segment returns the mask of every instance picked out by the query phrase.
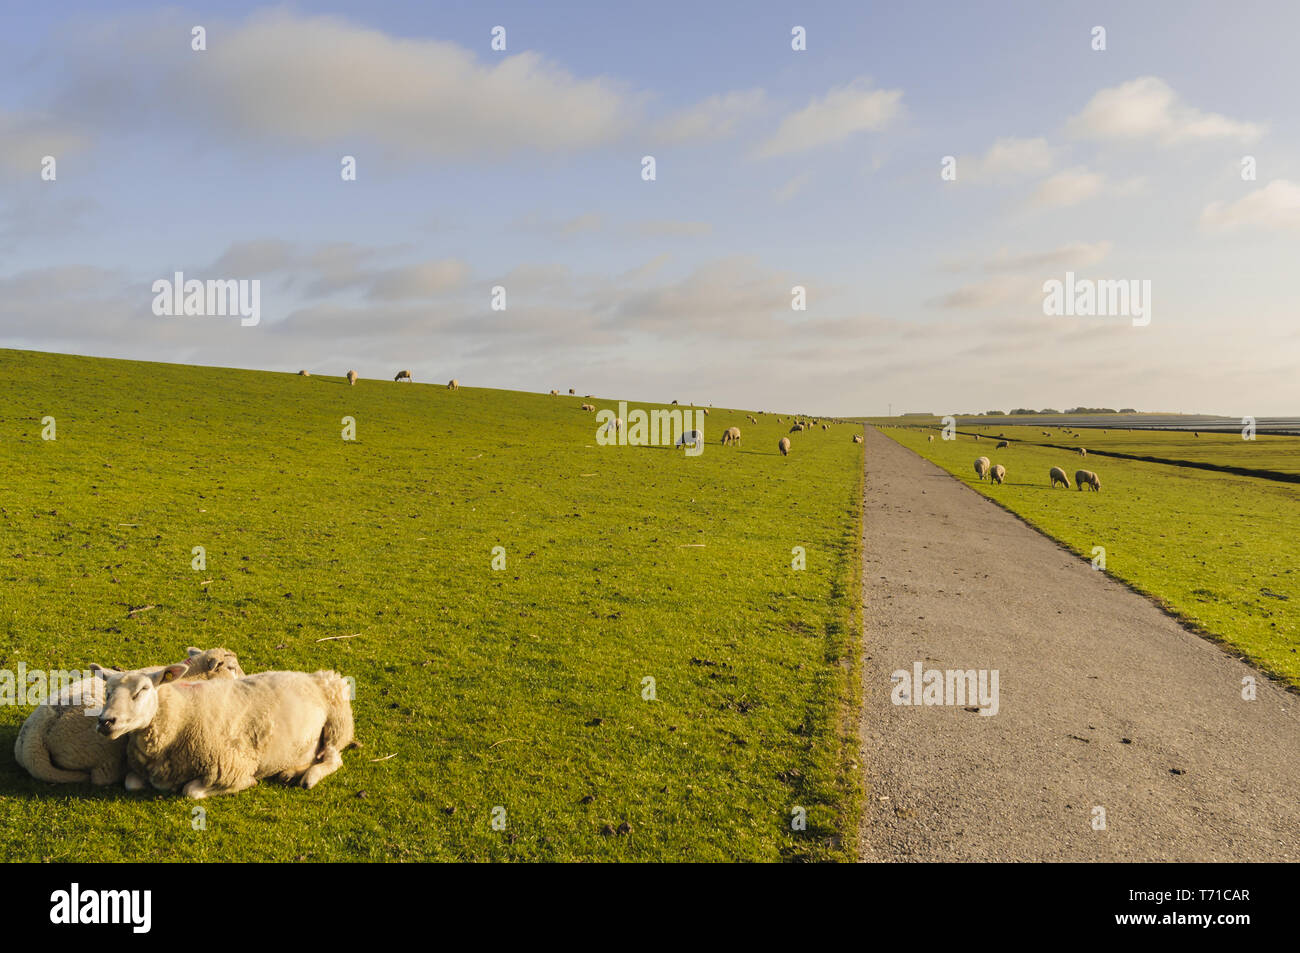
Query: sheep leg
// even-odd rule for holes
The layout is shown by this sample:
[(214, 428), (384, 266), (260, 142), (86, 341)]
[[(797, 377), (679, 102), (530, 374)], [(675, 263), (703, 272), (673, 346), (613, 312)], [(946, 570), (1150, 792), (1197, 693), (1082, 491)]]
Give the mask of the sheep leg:
[(146, 787), (146, 783), (145, 779), (135, 772), (131, 771), (126, 774), (124, 783), (126, 790), (134, 792), (142, 790)]
[(185, 796), (195, 799), (201, 799), (212, 795), (231, 794), (236, 793), (256, 785), (258, 781), (255, 777), (247, 776), (225, 784), (217, 783), (206, 786), (202, 780), (196, 779), (187, 783), (182, 790)]
[(318, 755), (317, 762), (305, 771), (300, 781), (301, 785), (306, 789), (310, 789), (323, 778), (336, 771), (343, 766), (343, 761), (337, 749), (332, 746), (324, 746)]

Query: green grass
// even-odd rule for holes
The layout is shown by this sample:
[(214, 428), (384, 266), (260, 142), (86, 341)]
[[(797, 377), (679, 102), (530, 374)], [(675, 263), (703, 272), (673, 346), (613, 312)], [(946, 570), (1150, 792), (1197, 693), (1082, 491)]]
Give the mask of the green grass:
[[(1067, 451), (1020, 444), (995, 451), (996, 440), (960, 436), (955, 440), (929, 442), (923, 429), (889, 428), (881, 432), (932, 461), (1089, 560), (1096, 546), (1105, 548), (1106, 572), (1148, 595), (1194, 627), (1244, 654), (1256, 665), (1300, 688), (1300, 569), (1295, 558), (1300, 531), (1300, 506), (1294, 484), (1172, 465), (1090, 456), (1085, 460)], [(1072, 478), (1078, 468), (1095, 470), (1102, 480), (1102, 492), (1049, 489), (1048, 470), (1058, 465)], [(1007, 483), (999, 487), (977, 481), (973, 461), (981, 455), (1007, 468)], [(1172, 448), (1186, 438), (1176, 434), (1146, 434), (1143, 444), (1158, 447), (1164, 437)], [(1012, 435), (1012, 428), (990, 428), (993, 433)], [(1084, 447), (1097, 442), (1090, 433)]]
[[(789, 425), (715, 408), (706, 422), (707, 450), (693, 459), (667, 448), (598, 447), (582, 398), (363, 380), (353, 389), (340, 379), (0, 351), (0, 668), (83, 668), (90, 662), (131, 666), (174, 660), (188, 644), (233, 648), (246, 670), (334, 668), (355, 678), (359, 750), (345, 753), (345, 767), (309, 793), (267, 781), (247, 793), (205, 801), (206, 830), (193, 830), (190, 801), (170, 795), (35, 782), (12, 761), (12, 742), (28, 708), (0, 708), (0, 856), (10, 860), (425, 860), (430, 859), (851, 860), (859, 805), (855, 735), (861, 452), (848, 425), (796, 435), (789, 459), (775, 447)], [(745, 433), (740, 451), (717, 445), (731, 423)], [(792, 546), (807, 547), (807, 570), (791, 570)], [(357, 441), (341, 440), (342, 416), (356, 417)], [(808, 830), (791, 831), (793, 807), (808, 810)], [(43, 416), (56, 418), (57, 440), (41, 440)], [(206, 546), (206, 570), (190, 568), (194, 546)], [(493, 546), (506, 548), (506, 571), (491, 569)], [(644, 677), (656, 679), (657, 701), (642, 700)], [(506, 830), (491, 828), (493, 807), (506, 808)]]

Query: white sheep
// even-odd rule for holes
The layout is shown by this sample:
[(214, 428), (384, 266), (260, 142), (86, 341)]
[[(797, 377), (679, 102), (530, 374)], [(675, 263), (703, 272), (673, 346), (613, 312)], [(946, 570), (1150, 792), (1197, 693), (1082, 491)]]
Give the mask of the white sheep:
[(934, 440), (934, 435), (932, 434), (927, 436), (928, 442), (933, 442)]
[(1078, 451), (1079, 456), (1083, 457), (1087, 457), (1087, 450), (1084, 448), (1079, 448)]
[(410, 370), (402, 370), (397, 373), (394, 379), (395, 382), (405, 380), (408, 382), (413, 382), (413, 379)]
[(613, 433), (617, 433), (623, 429), (623, 422), (621, 418), (614, 418), (606, 423), (606, 424), (602, 429), (604, 433), (608, 434)]
[(1051, 484), (1053, 490), (1058, 482), (1068, 489), (1070, 483), (1066, 473), (1061, 467), (1052, 467), (1049, 473)]
[[(33, 711), (19, 731), (14, 748), (16, 762), (38, 780), (62, 783), (90, 782), (102, 786), (120, 781), (126, 773), (126, 744), (121, 741), (113, 741), (98, 734), (96, 716), (105, 702), (104, 679), (117, 674), (92, 663), (90, 669), (94, 675), (68, 686), (54, 698), (48, 699)], [(179, 677), (185, 679), (233, 679), (245, 676), (234, 653), (222, 648), (203, 650), (190, 646), (187, 661), (179, 665), (185, 670)], [(135, 671), (147, 678), (162, 678), (169, 666), (155, 666)]]
[(703, 435), (702, 431), (693, 429), (688, 431), (683, 432), (676, 442), (676, 447), (701, 447), (703, 443)]
[(734, 444), (738, 445), (741, 439), (741, 432), (738, 427), (732, 426), (725, 431), (721, 442), (725, 446), (730, 444)]
[(1076, 471), (1075, 480), (1078, 490), (1082, 491), (1084, 485), (1088, 485), (1093, 491), (1099, 491), (1101, 487), (1101, 483), (1098, 476), (1095, 472), (1083, 469)]
[(448, 384), (448, 390), (459, 390), (459, 383), (458, 379), (451, 379)]
[(116, 675), (106, 681), (107, 704), (99, 718), (99, 730), (110, 739), (127, 739), (127, 790), (141, 790), (147, 782), (161, 791), (179, 788), (190, 798), (239, 792), (270, 776), (309, 788), (342, 766), (341, 751), (355, 743), (348, 683), (335, 671), (312, 672), (271, 671), (231, 681), (155, 683), (139, 673)]
[(990, 476), (992, 483), (999, 485), (1003, 484), (1006, 472), (1004, 467), (999, 464), (995, 464), (991, 467)]
[(863, 438), (861, 434), (854, 434), (852, 438), (854, 443), (863, 443)]
[(298, 372), (298, 376), (311, 377), (310, 372), (304, 369)]
[(1003, 440), (996, 445), (995, 449), (1009, 448), (1009, 441)]
[(980, 481), (984, 480), (988, 476), (990, 469), (990, 462), (987, 457), (981, 456), (974, 462), (974, 467)]
[(349, 370), (346, 375), (346, 377), (350, 386), (354, 386), (358, 378), (358, 373), (354, 370)]
[(786, 456), (790, 453), (791, 443), (788, 437), (782, 437), (779, 442), (779, 449), (783, 457)]

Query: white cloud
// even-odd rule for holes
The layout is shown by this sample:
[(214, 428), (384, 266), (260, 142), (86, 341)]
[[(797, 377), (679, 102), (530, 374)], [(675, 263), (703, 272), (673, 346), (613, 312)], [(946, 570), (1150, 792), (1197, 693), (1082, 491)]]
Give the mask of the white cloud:
[(1233, 228), (1241, 226), (1251, 226), (1275, 229), (1300, 229), (1300, 185), (1283, 179), (1277, 179), (1234, 202), (1215, 201), (1206, 206), (1201, 215), (1201, 224), (1213, 228)]
[(1078, 204), (1098, 194), (1106, 184), (1102, 175), (1090, 171), (1083, 167), (1075, 167), (1055, 174), (1040, 184), (1029, 200), (1030, 208), (1045, 209), (1066, 207)]
[(996, 140), (983, 157), (957, 162), (957, 181), (988, 181), (1044, 173), (1051, 167), (1052, 153), (1046, 139), (1040, 137), (1031, 139), (1009, 137)]
[(1044, 268), (1059, 268), (1080, 269), (1099, 262), (1111, 252), (1112, 244), (1105, 240), (1092, 243), (1078, 242), (1048, 250), (1011, 255), (1001, 252), (985, 263), (985, 270), (992, 272), (1016, 272), (1031, 271)]
[(856, 133), (881, 130), (902, 114), (902, 90), (875, 90), (863, 79), (831, 90), (823, 97), (812, 101), (804, 109), (786, 116), (773, 136), (758, 147), (757, 156), (764, 157), (787, 155), (837, 143)]
[(87, 137), (61, 122), (39, 115), (8, 113), (0, 110), (0, 170), (37, 177), (41, 171), (43, 158), (48, 155), (58, 160), (85, 150), (89, 142)]
[(766, 102), (766, 97), (762, 88), (715, 95), (697, 104), (670, 115), (659, 122), (653, 134), (656, 139), (669, 144), (690, 140), (724, 137), (731, 134), (740, 122), (759, 113)]
[(1156, 77), (1146, 76), (1102, 90), (1095, 94), (1081, 112), (1070, 120), (1067, 127), (1072, 134), (1082, 138), (1109, 140), (1136, 140), (1151, 139), (1167, 144), (1210, 139), (1230, 139), (1246, 142), (1256, 140), (1265, 132), (1262, 125), (1250, 122), (1234, 120), (1219, 114), (1203, 112), (1184, 103), (1166, 82)]

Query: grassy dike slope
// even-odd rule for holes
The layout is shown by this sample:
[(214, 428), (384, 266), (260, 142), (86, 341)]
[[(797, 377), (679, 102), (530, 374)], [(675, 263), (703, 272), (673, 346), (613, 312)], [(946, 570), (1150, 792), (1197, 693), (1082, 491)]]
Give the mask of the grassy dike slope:
[[(267, 781), (245, 794), (205, 801), (202, 828), (185, 798), (35, 782), (12, 761), (12, 742), (29, 707), (0, 706), (0, 856), (8, 860), (851, 859), (858, 806), (854, 730), (861, 452), (847, 424), (796, 436), (788, 459), (775, 446), (789, 425), (715, 408), (706, 422), (707, 450), (695, 459), (666, 448), (596, 447), (594, 417), (577, 409), (583, 398), (375, 381), (165, 365), (0, 350), (0, 668), (82, 668), (91, 661), (127, 667), (177, 659), (187, 644), (233, 648), (247, 670), (334, 668), (355, 678), (359, 750), (345, 753), (345, 768), (309, 793)], [(733, 422), (745, 433), (739, 451), (717, 443)], [(791, 570), (792, 547), (806, 547), (807, 570)], [(356, 418), (356, 442), (341, 440), (343, 416)], [(794, 807), (807, 809), (807, 831), (790, 829)], [(40, 439), (44, 416), (56, 418), (57, 440)], [(206, 570), (191, 568), (193, 547), (206, 547)], [(505, 547), (506, 570), (491, 569), (495, 546)], [(505, 830), (491, 826), (496, 807), (504, 808)], [(642, 699), (652, 677), (657, 700)]]
[[(1085, 460), (1068, 451), (1018, 444), (996, 451), (996, 439), (927, 440), (926, 430), (887, 427), (881, 432), (930, 460), (1089, 560), (1095, 547), (1105, 548), (1106, 571), (1147, 595), (1196, 628), (1240, 652), (1258, 666), (1300, 687), (1300, 568), (1295, 559), (1300, 532), (1300, 497), (1294, 484), (1185, 467), (1091, 456)], [(1095, 470), (1102, 480), (1102, 492), (1050, 489), (1048, 471), (1058, 465), (1072, 478), (1078, 468)], [(1006, 467), (1007, 483), (999, 487), (977, 481), (973, 463), (981, 454)], [(1081, 622), (1104, 626), (1105, 618)]]

